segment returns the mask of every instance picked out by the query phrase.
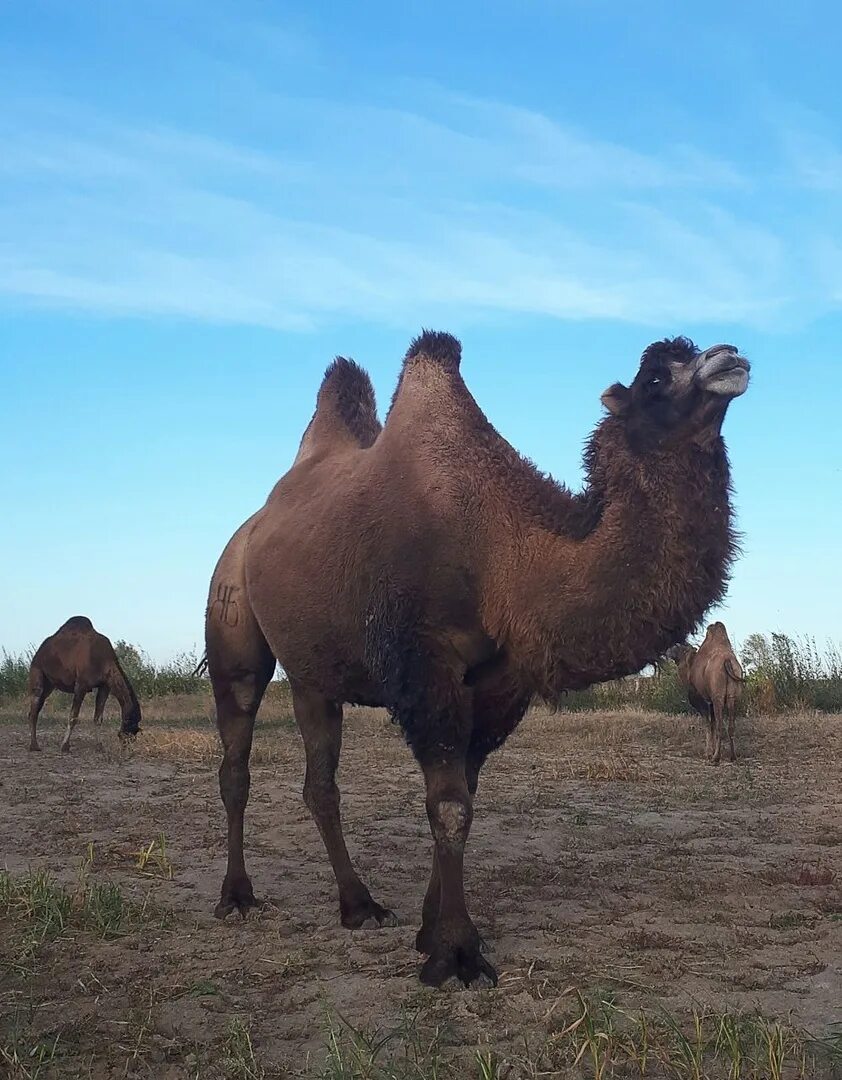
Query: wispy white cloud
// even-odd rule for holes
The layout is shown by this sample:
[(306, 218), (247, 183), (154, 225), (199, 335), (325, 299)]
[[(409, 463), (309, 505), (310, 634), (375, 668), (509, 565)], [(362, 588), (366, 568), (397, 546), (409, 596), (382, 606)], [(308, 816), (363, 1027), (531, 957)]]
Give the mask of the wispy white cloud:
[(799, 186), (817, 193), (842, 193), (842, 148), (837, 131), (829, 128), (824, 119), (813, 111), (785, 103), (778, 103), (772, 126), (781, 147), (786, 176)]
[[(126, 125), (61, 104), (24, 102), (0, 132), (5, 148), (0, 174), (0, 292), (9, 303), (46, 305), (109, 315), (169, 316), (304, 330), (330, 319), (418, 322), (457, 312), (462, 320), (501, 312), (538, 314), (571, 319), (617, 319), (649, 324), (682, 321), (773, 322), (827, 275), (806, 281), (792, 274), (792, 239), (729, 208), (729, 199), (744, 200), (758, 181), (687, 143), (647, 153), (584, 133), (527, 109), (435, 93), (411, 110), (292, 99), (254, 101), (267, 126), (260, 148), (163, 125)], [(826, 288), (823, 303), (836, 303), (836, 291)]]
[(449, 117), (461, 119), (466, 126), (480, 133), (498, 161), (507, 162), (510, 170), (525, 181), (555, 188), (597, 188), (615, 191), (625, 189), (692, 188), (716, 189), (747, 185), (747, 180), (731, 163), (717, 159), (684, 142), (663, 147), (656, 153), (647, 153), (590, 135), (571, 124), (564, 124), (536, 111), (501, 103), (447, 96), (442, 100)]

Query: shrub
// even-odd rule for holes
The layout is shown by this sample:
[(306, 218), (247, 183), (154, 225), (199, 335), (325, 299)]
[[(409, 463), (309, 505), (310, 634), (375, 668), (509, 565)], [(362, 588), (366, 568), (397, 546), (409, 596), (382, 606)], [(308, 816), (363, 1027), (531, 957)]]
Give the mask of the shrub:
[(200, 660), (194, 651), (179, 652), (172, 660), (165, 664), (157, 664), (139, 647), (121, 639), (115, 642), (114, 648), (123, 669), (140, 697), (151, 697), (177, 693), (188, 693), (196, 691), (202, 687), (203, 683), (202, 679), (196, 672)]
[(767, 638), (761, 634), (752, 634), (742, 649), (742, 659), (747, 671), (748, 703), (754, 711), (795, 708), (813, 708), (825, 711), (842, 710), (842, 655), (837, 645), (829, 642), (822, 653), (813, 637), (795, 637), (781, 633), (773, 633)]
[[(746, 675), (746, 684), (740, 707), (742, 712), (766, 713), (794, 708), (811, 708), (827, 712), (842, 711), (842, 655), (838, 646), (830, 642), (822, 652), (812, 637), (796, 637), (780, 633), (765, 634), (755, 633), (748, 637), (740, 652)], [(666, 662), (656, 677), (637, 676), (611, 681), (565, 695), (563, 706), (569, 711), (607, 710), (628, 707), (676, 713), (692, 711), (675, 664)]]
[(14, 655), (3, 649), (0, 664), (0, 699), (24, 694), (27, 690), (29, 669), (35, 649), (31, 647), (22, 654)]

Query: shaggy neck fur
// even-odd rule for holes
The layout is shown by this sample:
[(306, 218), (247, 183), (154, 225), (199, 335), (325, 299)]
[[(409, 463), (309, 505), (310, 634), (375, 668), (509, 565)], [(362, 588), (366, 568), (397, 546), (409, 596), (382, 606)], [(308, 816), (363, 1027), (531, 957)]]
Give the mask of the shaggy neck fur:
[[(723, 596), (737, 545), (731, 525), (729, 469), (724, 443), (718, 436), (703, 447), (692, 441), (680, 446), (635, 453), (630, 449), (623, 423), (612, 416), (600, 423), (586, 451), (588, 486), (583, 494), (572, 499), (588, 510), (576, 517), (579, 523), (589, 518), (593, 525), (571, 543), (571, 533), (537, 532), (518, 595), (531, 604), (531, 612), (514, 650), (519, 665), (531, 672), (537, 692), (553, 701), (565, 690), (632, 673), (657, 659), (668, 646), (694, 632), (708, 607)], [(515, 625), (522, 622), (513, 611)]]

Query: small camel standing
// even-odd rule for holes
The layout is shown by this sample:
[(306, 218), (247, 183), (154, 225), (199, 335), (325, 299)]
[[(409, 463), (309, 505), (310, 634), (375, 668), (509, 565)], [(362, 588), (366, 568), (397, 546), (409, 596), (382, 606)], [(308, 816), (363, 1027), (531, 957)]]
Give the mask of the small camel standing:
[(100, 724), (109, 693), (113, 693), (120, 705), (122, 717), (120, 736), (134, 735), (140, 730), (141, 710), (136, 694), (120, 664), (110, 640), (95, 630), (90, 619), (84, 616), (74, 616), (62, 625), (56, 633), (45, 639), (32, 658), (29, 676), (29, 698), (30, 751), (40, 751), (36, 732), (38, 716), (49, 694), (56, 689), (73, 695), (69, 722), (60, 750), (69, 752), (71, 735), (77, 721), (84, 697), (96, 688), (94, 722)]
[(677, 661), (679, 678), (687, 689), (689, 702), (701, 715), (707, 718), (709, 726), (706, 735), (706, 753), (712, 765), (720, 764), (722, 737), (726, 721), (730, 748), (730, 761), (736, 761), (734, 736), (736, 711), (742, 694), (743, 673), (723, 623), (715, 622), (709, 626), (703, 644), (697, 649), (691, 646), (676, 646), (673, 657)]
[(224, 755), (218, 777), (228, 820), (228, 864), (216, 913), (220, 918), (256, 904), (243, 853), (243, 821), (250, 783), (249, 760), (256, 712), (278, 660), (287, 674), (306, 755), (305, 801), (316, 821), (338, 882), (341, 922), (349, 928), (395, 925), (395, 915), (375, 901), (353, 866), (343, 838), (335, 776), (341, 745), (344, 702), (387, 707), (399, 724), (424, 775), (434, 857), (416, 947), (428, 957), (419, 973), (424, 984), (440, 986), (454, 977), (473, 987), (497, 982), (466, 907), (462, 864), (482, 765), (519, 724), (535, 694), (558, 703), (566, 692), (640, 670), (696, 628), (710, 605), (722, 597), (736, 549), (731, 527), (730, 476), (721, 428), (729, 403), (747, 389), (750, 365), (729, 345), (700, 350), (684, 337), (657, 342), (646, 348), (631, 386), (615, 383), (601, 397), (606, 411), (585, 452), (586, 488), (578, 495), (539, 472), (499, 435), (476, 404), (460, 373), (460, 343), (446, 333), (425, 332), (411, 344), (386, 422), (381, 430), (369, 377), (352, 362), (339, 358), (328, 370), (295, 461), (265, 503), (230, 539), (213, 573), (206, 613), (206, 649)]

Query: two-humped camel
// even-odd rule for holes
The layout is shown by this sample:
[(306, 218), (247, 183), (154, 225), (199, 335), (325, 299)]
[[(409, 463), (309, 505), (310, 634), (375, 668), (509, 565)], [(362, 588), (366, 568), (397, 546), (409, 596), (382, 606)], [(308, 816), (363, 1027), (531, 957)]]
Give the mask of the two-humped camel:
[(690, 704), (709, 721), (706, 735), (706, 753), (712, 765), (718, 765), (721, 758), (722, 737), (727, 723), (731, 762), (737, 759), (734, 739), (736, 711), (742, 694), (743, 672), (723, 623), (715, 622), (708, 627), (704, 641), (698, 649), (691, 646), (676, 646), (670, 653), (677, 663), (679, 678), (687, 690)]
[(55, 689), (73, 694), (68, 726), (60, 749), (69, 751), (72, 731), (77, 721), (84, 698), (91, 690), (96, 690), (94, 722), (100, 724), (109, 693), (113, 693), (122, 708), (121, 736), (135, 735), (140, 729), (141, 712), (137, 697), (119, 662), (109, 639), (95, 630), (90, 619), (84, 616), (74, 616), (62, 625), (57, 632), (45, 639), (34, 655), (30, 665), (29, 682), (30, 708), (29, 712), (30, 750), (36, 751), (40, 749), (37, 739), (37, 718), (47, 698)]
[(454, 975), (468, 986), (497, 981), (467, 910), (463, 888), (463, 858), (481, 766), (517, 726), (535, 694), (556, 703), (566, 691), (641, 670), (696, 627), (709, 606), (723, 595), (735, 548), (729, 500), (729, 466), (720, 430), (729, 402), (748, 387), (748, 365), (732, 346), (718, 345), (701, 352), (684, 337), (649, 345), (631, 387), (616, 383), (601, 396), (606, 412), (585, 449), (586, 488), (577, 495), (537, 471), (496, 432), (475, 402), (460, 375), (460, 344), (448, 334), (424, 332), (409, 348), (385, 427), (380, 430), (370, 381), (357, 365), (340, 358), (329, 367), (296, 460), (260, 510), (229, 541), (212, 578), (206, 620), (207, 653), (223, 747), (220, 788), (228, 819), (228, 865), (216, 914), (221, 917), (256, 903), (243, 856), (243, 818), (251, 781), (248, 765), (255, 715), (277, 659), (288, 675), (307, 760), (304, 796), (321, 833), (338, 882), (341, 920), (346, 927), (394, 925), (395, 915), (374, 901), (351, 863), (343, 838), (335, 773), (340, 754), (343, 702), (387, 707), (397, 719), (424, 775), (434, 851), (417, 946), (426, 955), (421, 981), (439, 986)]

